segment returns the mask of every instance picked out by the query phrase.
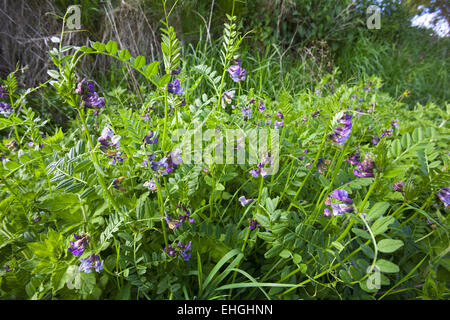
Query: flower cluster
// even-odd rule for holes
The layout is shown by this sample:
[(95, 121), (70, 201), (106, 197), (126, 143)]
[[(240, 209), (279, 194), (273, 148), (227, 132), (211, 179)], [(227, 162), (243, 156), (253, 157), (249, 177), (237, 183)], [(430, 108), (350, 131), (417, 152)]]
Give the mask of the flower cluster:
[(5, 99), (9, 98), (9, 94), (7, 88), (4, 86), (0, 86), (0, 99)]
[(403, 189), (405, 185), (403, 181), (398, 181), (394, 183), (393, 188), (396, 192), (401, 192), (402, 194), (403, 190)]
[(178, 208), (182, 210), (184, 214), (183, 215), (179, 215), (180, 222), (182, 223), (186, 221), (187, 219), (190, 223), (194, 223), (195, 219), (191, 217), (190, 218), (191, 214), (190, 210), (186, 208), (187, 207), (182, 204), (178, 204), (177, 207)]
[(274, 125), (275, 129), (282, 128), (284, 125), (284, 116), (281, 112), (281, 111), (278, 110), (276, 113), (276, 117), (280, 120), (275, 120)]
[[(0, 114), (5, 117), (7, 117), (11, 115), (14, 111), (10, 104), (6, 103), (0, 102)], [(7, 88), (3, 86), (0, 86), (0, 99), (6, 99), (10, 96), (9, 95)]]
[(98, 141), (101, 145), (100, 144), (100, 149), (107, 154), (110, 159), (111, 159), (110, 164), (114, 165), (118, 162), (123, 163), (122, 151), (118, 151), (120, 146), (120, 142), (121, 136), (114, 134), (113, 130), (106, 126), (102, 131), (101, 135), (98, 139)]
[[(165, 176), (172, 172), (182, 163), (181, 150), (176, 149), (175, 151), (170, 152), (168, 156), (164, 156), (160, 161), (155, 161), (154, 158), (155, 157), (154, 153), (148, 156), (148, 161), (146, 160), (143, 161), (142, 164), (145, 168), (150, 166), (153, 172), (157, 173), (162, 176)], [(149, 190), (153, 192), (157, 191), (157, 184), (154, 178), (153, 178), (146, 182), (145, 182), (143, 186), (148, 188)]]
[(167, 91), (170, 93), (178, 95), (182, 95), (184, 91), (184, 89), (182, 86), (181, 88), (180, 81), (177, 79), (167, 85)]
[(249, 229), (252, 230), (256, 229), (256, 228), (261, 226), (257, 221), (251, 218), (249, 220)]
[(443, 202), (445, 207), (448, 208), (450, 205), (450, 186), (449, 188), (445, 188), (441, 189), (441, 190), (438, 194), (439, 199)]
[(105, 103), (105, 97), (99, 97), (98, 93), (95, 90), (93, 82), (89, 81), (85, 78), (78, 83), (75, 92), (76, 94), (81, 95), (82, 100), (85, 106), (89, 108), (94, 109), (93, 115), (98, 116), (100, 109), (104, 107)]
[[(353, 203), (353, 200), (348, 197), (348, 192), (343, 189), (335, 189), (331, 195), (325, 199), (324, 204), (332, 207), (332, 213), (329, 208), (325, 208), (323, 215), (329, 217), (333, 215), (336, 216), (345, 214), (347, 212), (351, 212), (355, 209), (351, 206), (348, 205)], [(334, 199), (338, 202), (332, 200)]]
[(360, 154), (358, 153), (354, 153), (356, 154), (352, 154), (348, 159), (344, 160), (348, 162), (352, 165), (357, 165), (359, 163), (360, 159)]
[(235, 90), (231, 90), (229, 91), (225, 91), (222, 98), (221, 97), (221, 102), (222, 108), (224, 108), (225, 109), (227, 105), (231, 104), (233, 97), (234, 99), (235, 94)]
[[(301, 156), (297, 157), (300, 161), (303, 161), (305, 158), (305, 156)], [(304, 154), (307, 154), (308, 152), (307, 148), (306, 150), (305, 148), (303, 151)]]
[(351, 131), (352, 127), (352, 115), (347, 113), (342, 116), (341, 119), (337, 121), (344, 126), (338, 126), (335, 130), (329, 137), (332, 141), (341, 145), (343, 145), (345, 142), (350, 136)]
[(92, 254), (89, 258), (85, 259), (80, 259), (81, 264), (79, 267), (79, 271), (83, 271), (86, 273), (91, 273), (94, 268), (96, 272), (100, 273), (103, 269), (103, 261), (100, 261), (100, 257), (98, 255)]
[(44, 146), (44, 144), (37, 144), (37, 145), (35, 144), (31, 141), (26, 144), (31, 148), (34, 148), (34, 150), (38, 150), (43, 148)]
[(252, 111), (252, 108), (250, 104), (246, 107), (244, 107), (241, 109), (244, 119), (244, 120), (248, 120), (251, 119), (253, 109)]
[(185, 245), (181, 242), (177, 243), (177, 248), (173, 248), (170, 244), (167, 249), (166, 247), (164, 250), (170, 257), (175, 257), (178, 253), (180, 257), (182, 257), (185, 261), (189, 261), (191, 256), (191, 252), (190, 252), (192, 248), (191, 245), (191, 240), (187, 245)]
[(119, 185), (126, 179), (126, 178), (122, 176), (118, 178), (116, 178), (114, 179), (112, 185), (113, 187), (121, 192), (125, 192), (127, 190)]
[(0, 103), (0, 114), (5, 117), (7, 117), (12, 114), (14, 110), (13, 109), (10, 104), (5, 103), (1, 102)]
[(167, 215), (167, 213), (166, 213), (164, 218), (166, 221), (170, 229), (176, 229), (181, 226), (181, 224), (187, 221), (189, 221), (189, 223), (194, 223), (195, 219), (191, 217), (191, 213), (184, 205), (180, 204), (176, 207), (182, 210), (184, 214), (179, 214), (178, 217), (180, 219), (175, 219)]
[(376, 168), (375, 164), (373, 160), (370, 156), (366, 156), (363, 162), (362, 162), (357, 165), (357, 169), (353, 169), (353, 174), (357, 177), (363, 178), (370, 177), (374, 177), (373, 169)]
[(241, 67), (241, 60), (233, 60), (233, 61), (235, 64), (229, 67), (228, 72), (233, 81), (236, 82), (244, 81), (246, 78), (246, 70)]
[(81, 256), (90, 240), (90, 236), (87, 234), (83, 233), (79, 234), (81, 235), (73, 234), (74, 238), (78, 241), (70, 241), (70, 247), (67, 249), (75, 256)]
[(150, 130), (150, 133), (144, 137), (143, 142), (144, 140), (144, 145), (151, 144), (156, 144), (158, 141), (158, 136), (154, 137), (155, 133), (154, 134), (153, 130)]
[(393, 132), (393, 129), (391, 128), (387, 128), (389, 129), (383, 129), (382, 133), (380, 137), (376, 136), (373, 136), (373, 138), (371, 142), (375, 145), (378, 144), (381, 139), (386, 136), (391, 136)]
[(250, 172), (249, 172), (252, 176), (256, 178), (259, 176), (263, 177), (264, 179), (267, 175), (267, 173), (264, 169), (265, 165), (268, 164), (272, 165), (274, 164), (272, 160), (273, 159), (273, 155), (271, 156), (268, 155), (264, 156), (262, 161), (256, 166), (258, 167), (255, 171), (255, 169), (250, 170)]

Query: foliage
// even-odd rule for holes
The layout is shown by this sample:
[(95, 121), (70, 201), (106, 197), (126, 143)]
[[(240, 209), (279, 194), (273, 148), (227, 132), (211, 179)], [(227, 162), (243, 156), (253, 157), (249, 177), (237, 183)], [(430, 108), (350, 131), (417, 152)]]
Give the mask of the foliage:
[[(341, 82), (337, 71), (324, 75), (313, 87), (298, 90), (281, 66), (265, 65), (261, 58), (257, 69), (249, 68), (247, 56), (240, 46), (242, 40), (237, 15), (228, 15), (217, 59), (204, 59), (208, 51), (194, 50), (184, 57), (175, 31), (170, 25), (164, 0), (161, 62), (148, 60), (142, 55), (133, 55), (115, 41), (92, 41), (86, 46), (65, 45), (65, 34), (53, 39), (54, 46), (48, 54), (55, 67), (48, 72), (51, 89), (73, 116), (68, 129), (49, 132), (44, 121), (28, 106), (27, 96), (37, 88), (21, 91), (14, 72), (1, 84), (6, 88), (13, 113), (0, 118), (0, 131), (2, 135), (0, 177), (0, 298), (5, 299), (447, 299), (450, 267), (448, 263), (448, 209), (438, 196), (443, 188), (448, 188), (449, 104), (417, 104), (411, 111), (404, 102), (407, 93), (394, 98), (384, 91), (385, 85), (380, 77), (363, 75), (351, 83)], [(194, 131), (271, 128), (279, 134), (279, 170), (271, 175), (254, 177), (255, 163), (227, 164), (198, 159), (178, 163), (176, 134), (180, 129)], [(119, 85), (108, 90), (86, 93), (79, 67), (81, 60), (100, 55), (114, 59), (137, 74), (139, 92), (129, 92)], [(351, 210), (341, 215), (327, 216), (325, 210), (335, 189), (345, 190), (351, 200)], [(350, 159), (355, 153), (374, 160), (373, 177), (357, 177)], [(333, 143), (332, 132), (339, 132), (344, 115), (351, 116), (350, 136), (341, 144)], [(247, 72), (245, 79), (236, 83), (230, 79), (230, 65), (238, 56)], [(78, 258), (67, 249), (74, 245), (74, 235), (89, 234), (84, 252)], [(100, 257), (103, 270), (85, 273), (78, 267), (94, 254)], [(380, 287), (370, 286), (373, 267), (379, 271)], [(193, 143), (206, 149), (221, 142), (204, 140)], [(86, 102), (92, 97), (98, 105), (104, 95), (104, 106), (96, 108)], [(105, 127), (109, 128), (114, 145), (105, 142)], [(405, 184), (400, 192), (392, 187), (401, 180)], [(242, 136), (246, 144), (251, 144), (250, 138)], [(244, 204), (241, 196), (253, 200)]]

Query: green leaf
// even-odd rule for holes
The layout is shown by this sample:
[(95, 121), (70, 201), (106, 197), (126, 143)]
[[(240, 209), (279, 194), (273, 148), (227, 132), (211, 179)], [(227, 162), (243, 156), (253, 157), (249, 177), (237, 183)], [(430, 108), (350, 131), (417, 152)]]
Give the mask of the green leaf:
[(398, 165), (392, 168), (387, 169), (383, 174), (383, 177), (386, 178), (390, 178), (397, 177), (408, 170), (411, 166), (411, 164), (406, 164), (402, 165)]
[(254, 219), (264, 227), (268, 227), (270, 226), (270, 222), (268, 218), (265, 215), (261, 213), (256, 213), (254, 217)]
[(120, 51), (119, 56), (122, 60), (129, 60), (131, 57), (131, 55), (128, 49), (124, 49)]
[(159, 88), (160, 87), (164, 87), (165, 86), (170, 82), (171, 76), (170, 74), (166, 74), (160, 78), (157, 84)]
[(358, 236), (364, 239), (368, 239), (367, 240), (371, 239), (371, 238), (370, 234), (366, 231), (358, 228), (352, 228), (353, 233)]
[(60, 77), (60, 75), (58, 71), (54, 70), (47, 70), (47, 74), (51, 77), (55, 79), (59, 79)]
[(283, 247), (278, 243), (277, 243), (263, 255), (267, 259), (277, 256), (283, 249)]
[(157, 74), (158, 70), (159, 61), (154, 61), (154, 62), (148, 65), (145, 70), (145, 74), (147, 78), (149, 78)]
[(397, 140), (394, 140), (391, 146), (391, 151), (394, 156), (397, 157), (401, 154), (402, 149), (401, 144), (399, 140), (400, 139), (395, 139)]
[(404, 245), (403, 241), (399, 240), (389, 239), (384, 239), (377, 243), (378, 249), (379, 251), (385, 253), (391, 253), (395, 251)]
[(225, 190), (225, 188), (221, 183), (217, 183), (215, 187), (216, 192), (217, 191), (221, 191)]
[(87, 53), (91, 53), (95, 51), (91, 48), (86, 46), (82, 46), (80, 49), (82, 52)]
[(98, 51), (101, 52), (105, 51), (106, 48), (104, 43), (96, 42), (95, 41), (92, 45), (93, 48)]
[(108, 42), (106, 46), (106, 49), (109, 53), (114, 54), (118, 51), (118, 46), (116, 42), (111, 40), (111, 41)]
[(399, 267), (395, 264), (389, 261), (383, 259), (379, 259), (375, 264), (380, 270), (381, 272), (390, 273), (395, 273), (399, 272)]
[(374, 235), (378, 235), (383, 233), (388, 229), (390, 224), (394, 223), (395, 219), (393, 217), (389, 216), (387, 217), (382, 217), (375, 221), (372, 226), (371, 228)]
[(79, 200), (77, 196), (73, 194), (68, 193), (66, 194), (60, 194), (52, 197), (43, 201), (42, 204), (38, 205), (40, 209), (45, 209), (51, 212), (56, 211), (73, 208), (74, 206), (75, 205), (79, 203)]
[(289, 258), (291, 256), (291, 252), (287, 249), (285, 249), (279, 253), (279, 256), (285, 259)]
[(137, 68), (142, 68), (145, 64), (146, 60), (145, 62), (145, 57), (143, 56), (140, 56), (136, 57), (136, 58), (134, 62), (134, 66)]
[(294, 254), (293, 257), (293, 263), (297, 264), (301, 262), (302, 260), (302, 256), (298, 254)]
[(258, 232), (257, 236), (265, 241), (271, 242), (275, 240), (275, 236), (270, 232)]
[(372, 221), (377, 219), (384, 214), (389, 207), (391, 205), (387, 202), (378, 202), (377, 204), (376, 202), (370, 210), (366, 218), (367, 221)]

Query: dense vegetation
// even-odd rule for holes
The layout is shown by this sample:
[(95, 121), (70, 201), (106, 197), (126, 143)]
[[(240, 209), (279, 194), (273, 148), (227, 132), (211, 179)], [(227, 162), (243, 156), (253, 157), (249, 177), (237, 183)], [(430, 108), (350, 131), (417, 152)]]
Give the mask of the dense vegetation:
[[(89, 32), (89, 42), (83, 32), (67, 32), (67, 1), (45, 2), (64, 16), (59, 36), (50, 36), (48, 52), (27, 69), (21, 62), (5, 73), (0, 85), (0, 160), (0, 298), (6, 299), (448, 299), (449, 259), (448, 213), (450, 200), (447, 58), (448, 37), (440, 38), (426, 30), (411, 27), (409, 20), (416, 9), (396, 1), (385, 1), (380, 31), (365, 28), (367, 2), (342, 1), (339, 5), (312, 1), (291, 1), (213, 2), (131, 2), (127, 8), (111, 2), (82, 1), (82, 24)], [(153, 31), (150, 37), (137, 32), (138, 43), (127, 45), (131, 17), (148, 17), (146, 28)], [(231, 162), (211, 160), (220, 153), (220, 146), (232, 150)], [(255, 132), (270, 132), (256, 143), (269, 148), (255, 153)], [(96, 15), (103, 15), (109, 24), (100, 24)], [(45, 75), (29, 73), (45, 66)]]

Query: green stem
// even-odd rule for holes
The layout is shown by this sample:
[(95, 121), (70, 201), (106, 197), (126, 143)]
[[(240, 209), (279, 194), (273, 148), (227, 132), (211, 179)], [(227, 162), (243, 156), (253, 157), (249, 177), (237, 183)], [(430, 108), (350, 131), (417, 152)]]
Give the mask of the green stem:
[(115, 199), (110, 192), (103, 177), (103, 172), (100, 171), (100, 165), (97, 157), (94, 151), (94, 146), (91, 138), (89, 132), (87, 125), (84, 118), (83, 111), (81, 108), (77, 108), (87, 139), (90, 149), (90, 155), (91, 159), (95, 165), (94, 166), (99, 182), (108, 199), (116, 211), (120, 213), (121, 211)]

